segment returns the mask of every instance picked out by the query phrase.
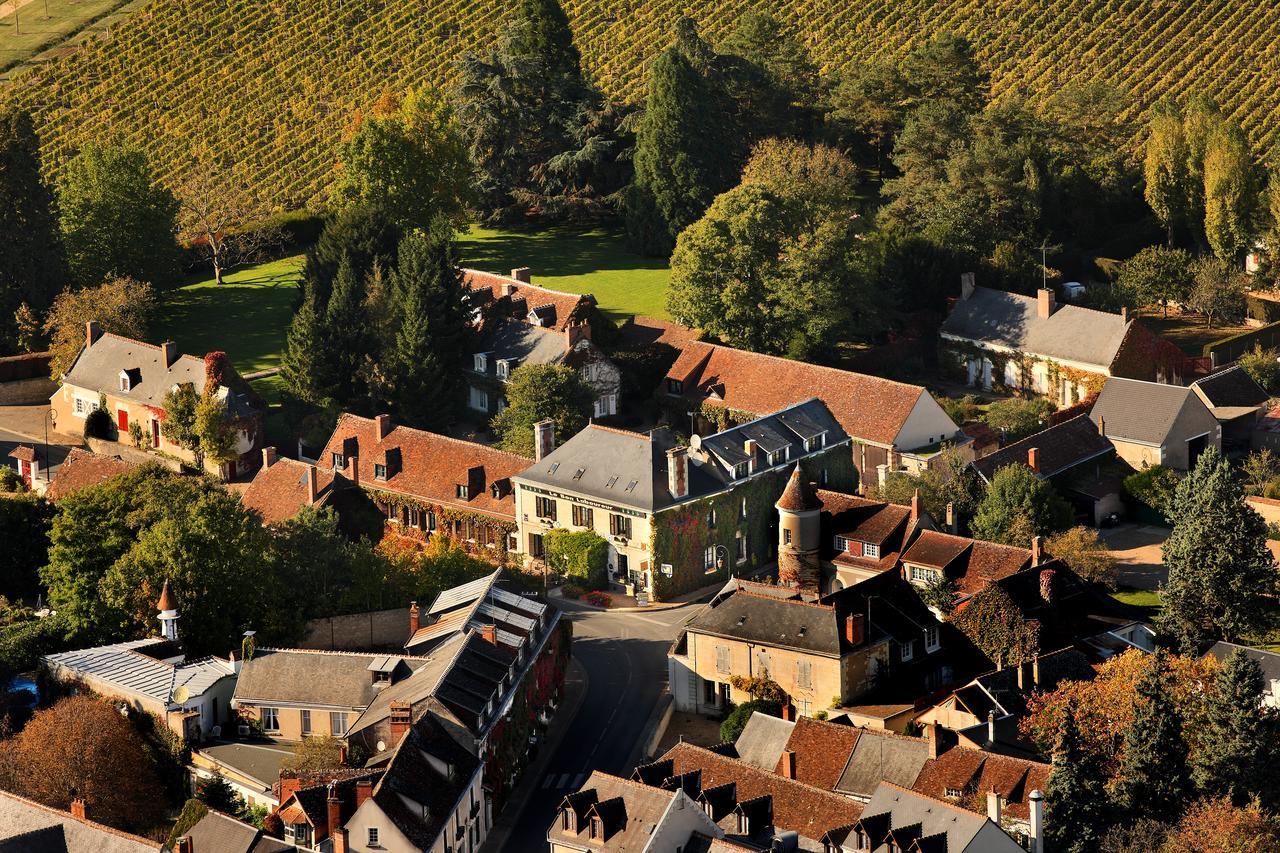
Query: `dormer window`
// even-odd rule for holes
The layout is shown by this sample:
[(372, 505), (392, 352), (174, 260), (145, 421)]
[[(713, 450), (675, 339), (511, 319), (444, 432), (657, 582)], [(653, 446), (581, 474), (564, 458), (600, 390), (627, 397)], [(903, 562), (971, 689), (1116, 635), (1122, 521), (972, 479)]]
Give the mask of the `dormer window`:
[(487, 354), (483, 353), (476, 353), (473, 357), (473, 367), (476, 372), (483, 373), (487, 372)]
[(804, 445), (806, 451), (811, 451), (823, 448), (825, 445), (825, 431), (815, 436), (805, 439)]
[(750, 835), (750, 818), (745, 814), (738, 814), (738, 833), (742, 835)]
[(683, 392), (683, 384), (681, 380), (669, 378), (667, 380), (667, 390), (669, 394), (676, 395), (681, 395)]
[(924, 630), (924, 640), (927, 653), (932, 653), (940, 649), (939, 634), (937, 627), (929, 627)]
[(334, 470), (339, 470), (345, 467), (345, 459), (342, 453), (338, 452), (333, 452), (331, 455), (332, 466)]
[(839, 552), (843, 552), (852, 551), (856, 541), (847, 537), (839, 536), (835, 536), (835, 549)]
[(120, 391), (126, 392), (130, 390), (130, 380), (127, 371), (121, 371), (119, 378), (120, 386)]
[(498, 378), (506, 380), (510, 377), (511, 365), (509, 359), (499, 359), (496, 364), (496, 373)]
[(734, 464), (733, 471), (733, 479), (742, 479), (749, 475), (749, 463), (745, 462)]
[(880, 556), (880, 550), (879, 545), (865, 542), (862, 545), (862, 556), (878, 559)]
[(462, 484), (456, 484), (455, 488), (456, 492), (456, 497), (463, 500), (469, 500), (469, 489), (468, 485)]
[(590, 837), (593, 839), (599, 839), (603, 837), (603, 827), (601, 819), (596, 816), (592, 816), (590, 824)]
[(387, 466), (384, 464), (375, 463), (374, 468), (374, 475), (376, 480), (385, 481), (387, 478)]

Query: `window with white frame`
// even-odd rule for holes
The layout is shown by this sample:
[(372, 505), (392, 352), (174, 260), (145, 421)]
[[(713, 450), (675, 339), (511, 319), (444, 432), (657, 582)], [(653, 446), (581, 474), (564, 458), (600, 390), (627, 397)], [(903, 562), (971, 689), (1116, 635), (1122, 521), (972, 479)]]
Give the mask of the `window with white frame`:
[(473, 366), (475, 371), (478, 372), (483, 373), (487, 371), (487, 356), (483, 353), (478, 353), (473, 355)]
[(938, 570), (912, 565), (909, 568), (909, 580), (916, 583), (928, 584), (937, 580), (939, 574)]
[(347, 731), (348, 717), (347, 712), (329, 712), (331, 735), (335, 737), (341, 737), (345, 736)]
[(308, 735), (312, 733), (311, 717), (311, 713), (309, 709), (302, 709), (300, 712), (300, 727), (302, 735)]
[(924, 631), (924, 640), (926, 652), (931, 653), (937, 651), (940, 646), (939, 640), (939, 636), (937, 627), (927, 627)]
[(331, 454), (331, 462), (334, 470), (339, 470), (345, 466), (345, 460), (343, 454), (339, 452), (335, 452)]
[(487, 412), (489, 408), (489, 401), (487, 392), (474, 386), (469, 386), (469, 399), (468, 403), (470, 408), (479, 411), (483, 411)]
[(377, 827), (369, 827), (367, 830), (367, 846), (372, 847), (380, 847), (379, 830)]
[(709, 573), (714, 572), (716, 568), (716, 550), (715, 546), (708, 546), (704, 551), (704, 572)]
[(841, 536), (835, 536), (835, 547), (838, 552), (852, 551), (855, 545), (858, 544), (857, 541), (847, 537)]
[(900, 646), (900, 651), (901, 661), (906, 662), (912, 660), (914, 653), (914, 640), (909, 640)]
[(739, 533), (737, 540), (737, 554), (736, 558), (738, 563), (743, 563), (747, 560), (748, 550), (747, 538), (745, 534)]
[(879, 545), (867, 542), (862, 542), (862, 555), (865, 557), (869, 557), (878, 559), (880, 555), (880, 550)]
[(262, 707), (260, 717), (264, 731), (269, 732), (277, 732), (280, 730), (279, 723), (278, 709), (273, 707)]
[(604, 417), (616, 414), (617, 408), (617, 394), (606, 394), (596, 399), (594, 406), (594, 417)]
[(508, 359), (499, 359), (496, 364), (496, 374), (498, 378), (505, 380), (509, 378), (510, 372), (510, 365)]

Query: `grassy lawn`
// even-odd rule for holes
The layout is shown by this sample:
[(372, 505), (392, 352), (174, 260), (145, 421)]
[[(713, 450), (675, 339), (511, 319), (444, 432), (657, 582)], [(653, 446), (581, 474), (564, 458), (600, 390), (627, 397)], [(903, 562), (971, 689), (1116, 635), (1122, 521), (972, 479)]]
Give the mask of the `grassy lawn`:
[(1171, 310), (1168, 317), (1162, 317), (1158, 310), (1144, 311), (1140, 318), (1150, 330), (1175, 344), (1189, 356), (1200, 357), (1205, 344), (1230, 336), (1251, 330), (1251, 327), (1216, 324), (1211, 328), (1206, 327), (1203, 315), (1191, 313), (1181, 314)]
[(6, 3), (0, 3), (0, 8), (9, 13), (0, 15), (0, 71), (16, 65), (78, 32), (89, 23), (99, 19), (127, 4), (130, 0), (47, 0), (47, 14), (45, 0), (35, 0), (20, 7), (16, 13), (8, 12), (12, 7)]
[(1161, 604), (1158, 593), (1153, 590), (1147, 590), (1121, 587), (1123, 588), (1112, 594), (1114, 598), (1126, 604), (1141, 608), (1145, 611), (1144, 619), (1149, 622), (1155, 618), (1161, 608)]
[(603, 312), (618, 321), (635, 314), (668, 319), (665, 302), (670, 273), (665, 261), (636, 255), (626, 248), (625, 236), (620, 230), (565, 227), (536, 231), (495, 229), (474, 227), (459, 239), (463, 265), (505, 274), (516, 267), (530, 267), (534, 284), (562, 291), (594, 294)]

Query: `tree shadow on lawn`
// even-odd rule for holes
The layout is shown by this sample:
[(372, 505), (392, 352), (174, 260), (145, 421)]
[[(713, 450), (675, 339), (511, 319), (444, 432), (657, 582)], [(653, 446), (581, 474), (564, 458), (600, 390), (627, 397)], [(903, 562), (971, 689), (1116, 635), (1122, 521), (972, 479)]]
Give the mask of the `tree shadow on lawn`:
[(620, 230), (596, 227), (561, 226), (548, 229), (509, 229), (497, 234), (463, 234), (460, 239), (460, 255), (465, 266), (499, 272), (523, 266), (529, 267), (535, 275), (559, 277), (616, 271), (643, 270), (665, 270), (668, 264), (660, 258), (647, 258), (633, 252), (626, 246), (625, 237)]
[(279, 365), (298, 290), (295, 286), (296, 276), (280, 275), (174, 291), (166, 294), (162, 320), (156, 328), (166, 339), (176, 340), (181, 351), (199, 355), (215, 350), (226, 351), (237, 371), (244, 373)]

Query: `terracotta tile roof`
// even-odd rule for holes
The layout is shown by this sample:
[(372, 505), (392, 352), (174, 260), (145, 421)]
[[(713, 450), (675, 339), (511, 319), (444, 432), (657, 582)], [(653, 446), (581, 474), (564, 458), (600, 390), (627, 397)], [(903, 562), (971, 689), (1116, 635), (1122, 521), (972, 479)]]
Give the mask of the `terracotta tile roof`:
[(323, 505), (332, 493), (335, 477), (333, 469), (279, 457), (272, 465), (261, 467), (241, 497), (244, 508), (257, 513), (265, 524), (274, 524), (296, 516), (308, 503), (308, 470), (315, 467), (317, 482), (317, 505)]
[(689, 743), (679, 743), (658, 760), (672, 760), (674, 776), (700, 769), (702, 790), (729, 783), (735, 783), (737, 801), (741, 803), (762, 796), (772, 796), (774, 825), (780, 831), (794, 831), (805, 838), (817, 840), (830, 830), (849, 825), (856, 821), (863, 811), (861, 804), (835, 793), (770, 773)]
[(79, 490), (102, 482), (112, 477), (127, 473), (138, 467), (135, 463), (126, 461), (116, 456), (99, 455), (79, 448), (73, 448), (55, 474), (46, 493), (48, 499), (55, 502)]
[(865, 542), (881, 544), (897, 531), (911, 515), (911, 508), (901, 505), (865, 499), (837, 492), (819, 489), (817, 495), (822, 504), (823, 511), (830, 514), (830, 527), (833, 534), (846, 536)]
[(794, 512), (804, 512), (820, 508), (821, 504), (812, 486), (808, 483), (801, 470), (799, 463), (797, 463), (782, 494), (776, 504), (778, 508)]
[(681, 350), (688, 345), (697, 341), (700, 336), (700, 331), (676, 323), (643, 316), (634, 316), (627, 320), (619, 329), (620, 340), (632, 347), (654, 344), (664, 344)]
[(842, 427), (853, 438), (888, 445), (894, 443), (919, 398), (927, 393), (923, 387), (901, 383), (873, 376), (700, 342), (692, 342), (685, 347), (666, 376), (682, 383), (685, 396), (700, 402), (723, 406), (731, 410), (759, 414), (770, 413), (815, 396), (825, 403)]
[[(858, 741), (862, 730), (856, 727), (820, 721), (800, 715), (784, 748), (795, 753), (796, 781), (833, 791)], [(785, 752), (776, 771), (782, 772)]]
[(974, 541), (970, 539), (936, 531), (924, 530), (920, 535), (902, 555), (903, 561), (934, 568), (943, 568), (949, 565), (963, 554)]
[(9, 453), (9, 457), (20, 461), (35, 462), (35, 454), (34, 447), (30, 445), (19, 445)]
[[(522, 316), (534, 310), (542, 309), (547, 321), (546, 327), (563, 333), (570, 321), (595, 304), (594, 297), (589, 294), (574, 294), (552, 290), (520, 281), (511, 277), (472, 269), (463, 269), (463, 283), (471, 292), (481, 295), (488, 305), (505, 298), (514, 306), (523, 307)], [(517, 306), (522, 299), (525, 306)]]
[[(383, 440), (377, 440), (377, 421), (344, 412), (321, 456), (322, 466), (336, 453), (348, 457), (359, 453), (359, 483), (364, 488), (415, 497), (440, 505), (514, 520), (515, 506), (510, 479), (534, 464), (531, 459), (483, 445), (394, 424)], [(387, 480), (376, 480), (374, 466), (388, 464)], [(457, 486), (473, 485), (470, 499), (458, 498)], [(348, 459), (343, 470), (348, 479), (355, 479)], [(499, 497), (494, 497), (492, 489), (495, 484), (502, 486)], [(388, 462), (389, 451), (392, 460), (399, 454), (399, 465)]]
[(1017, 820), (1028, 821), (1030, 814), (1028, 796), (1032, 790), (1044, 790), (1051, 766), (1040, 762), (989, 753), (965, 747), (954, 747), (924, 765), (912, 789), (919, 793), (939, 799), (952, 799), (947, 796), (947, 789), (976, 794), (975, 803), (980, 797), (985, 814), (985, 793), (995, 790), (1005, 801), (1004, 813)]
[(1031, 550), (978, 540), (974, 540), (966, 569), (963, 575), (956, 578), (957, 588), (961, 595), (974, 595), (990, 583), (1008, 578), (1019, 572), (1030, 563)]

